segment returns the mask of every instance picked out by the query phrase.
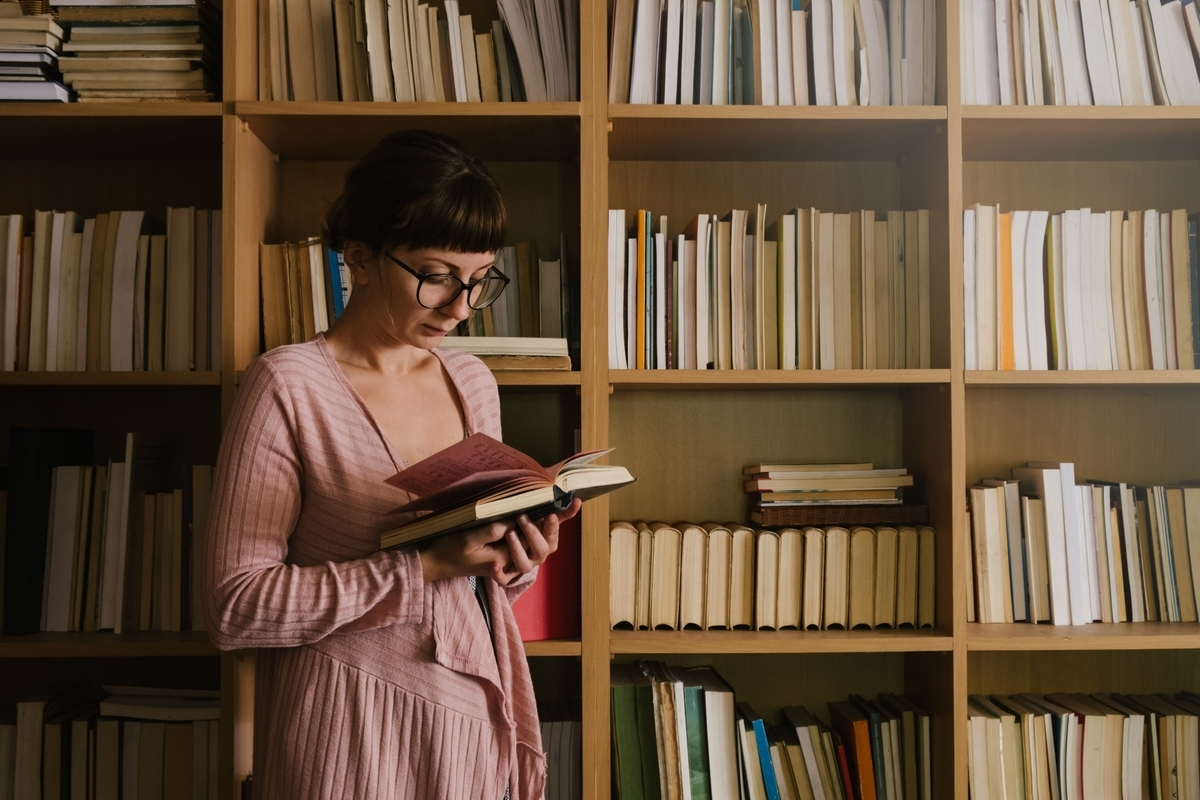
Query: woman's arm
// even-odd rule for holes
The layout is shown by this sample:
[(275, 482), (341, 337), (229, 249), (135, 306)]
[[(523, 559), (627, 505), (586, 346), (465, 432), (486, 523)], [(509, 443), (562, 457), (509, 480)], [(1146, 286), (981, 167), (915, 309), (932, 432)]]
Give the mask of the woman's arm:
[(415, 550), (378, 552), (364, 559), (303, 567), (286, 564), (288, 540), (298, 519), (303, 499), (301, 491), (303, 468), (294, 434), (294, 416), (286, 386), (273, 363), (261, 358), (247, 371), (224, 435), (215, 475), (206, 558), (206, 596), (210, 636), (219, 648), (290, 647), (318, 641), (329, 634), (420, 622), (423, 616), (425, 584), (420, 557)]

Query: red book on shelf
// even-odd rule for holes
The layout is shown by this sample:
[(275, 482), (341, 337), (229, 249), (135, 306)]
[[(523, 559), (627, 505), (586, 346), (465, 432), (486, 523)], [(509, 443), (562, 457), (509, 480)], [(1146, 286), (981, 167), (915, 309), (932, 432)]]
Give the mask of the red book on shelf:
[(513, 605), (513, 611), (523, 642), (577, 638), (581, 635), (580, 558), (580, 518), (577, 516), (561, 524), (558, 549), (540, 566), (538, 577), (532, 586), (523, 593)]

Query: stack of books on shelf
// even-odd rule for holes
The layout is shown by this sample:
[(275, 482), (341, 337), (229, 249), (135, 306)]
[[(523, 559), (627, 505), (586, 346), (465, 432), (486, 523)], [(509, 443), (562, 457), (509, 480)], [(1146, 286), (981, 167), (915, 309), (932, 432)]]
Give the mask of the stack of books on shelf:
[(10, 435), (3, 589), (3, 635), (77, 631), (172, 631), (205, 629), (199, 579), (211, 492), (212, 466), (174, 466), (171, 447), (137, 441), (132, 433), (126, 437), (125, 460), (91, 466), (92, 432), (13, 428)]
[(1045, 211), (1000, 212), (998, 206), (977, 205), (963, 212), (965, 369), (990, 370), (1107, 370), (1194, 369), (1200, 361), (1200, 256), (1196, 239), (1200, 215), (1183, 210), (1094, 212), (1087, 208), (1052, 215)]
[(964, 104), (997, 105), (1200, 105), (1200, 80), (1195, 59), (1200, 58), (1200, 17), (1192, 0), (1153, 2), (1146, 0), (1083, 0), (1077, 3), (1054, 0), (968, 0), (962, 4), (959, 18), (962, 47), (962, 95)]
[(546, 783), (544, 800), (579, 800), (582, 796), (582, 721), (581, 709), (578, 702), (538, 702), (538, 712), (543, 749), (546, 755)]
[(935, 531), (929, 527), (785, 528), (777, 531), (711, 523), (699, 525), (615, 521), (610, 526), (610, 619), (613, 629), (640, 630), (786, 629), (821, 630), (928, 628), (934, 627), (935, 587)]
[(64, 80), (76, 93), (80, 102), (124, 102), (150, 100), (211, 101), (220, 95), (222, 48), (221, 9), (206, 0), (156, 0), (101, 3), (96, 0), (51, 0), (67, 35), (60, 64)]
[(27, 101), (68, 101), (70, 93), (62, 84), (58, 72), (59, 53), (62, 46), (63, 30), (50, 14), (24, 15), (20, 4), (11, 0), (4, 0), (0, 5), (0, 100)]
[(749, 502), (751, 521), (764, 526), (830, 524), (834, 525), (924, 523), (927, 517), (926, 506), (902, 504), (903, 487), (913, 486), (913, 477), (903, 468), (877, 469), (869, 462), (859, 463), (799, 464), (753, 464), (743, 468), (743, 487)]
[(0, 216), (0, 369), (39, 371), (175, 371), (220, 369), (221, 211), (168, 207), (165, 225), (142, 211), (115, 211), (89, 220), (74, 212), (37, 211), (30, 232), (22, 215)]
[(217, 690), (80, 685), (47, 687), (13, 703), (0, 704), (0, 796), (22, 798), (94, 797), (103, 798), (153, 797), (215, 800), (220, 796), (219, 757), (220, 694)]
[(1200, 779), (1200, 742), (1197, 737), (1200, 695), (1185, 691), (1176, 695), (1158, 694), (1138, 695), (1070, 693), (1006, 696), (970, 696), (968, 706), (968, 784), (972, 798), (1050, 797), (1124, 797), (1177, 798), (1197, 796)]
[(722, 217), (700, 214), (672, 239), (667, 219), (639, 209), (630, 228), (624, 210), (609, 211), (609, 366), (614, 369), (833, 369), (926, 368), (930, 367), (929, 211), (890, 211), (880, 220), (872, 210), (843, 214), (796, 208), (769, 224), (765, 204), (758, 204), (754, 211), (733, 210)]
[(1146, 487), (1091, 481), (1077, 485), (1072, 463), (1030, 462), (1026, 467), (1012, 469), (1012, 479), (989, 479), (970, 489), (970, 525), (974, 568), (967, 571), (971, 586), (968, 621), (991, 622), (1052, 622), (1056, 625), (1153, 621), (1197, 622), (1200, 597), (1200, 488)]
[(263, 100), (443, 102), (578, 101), (578, 0), (497, 0), (497, 20), (459, 13), (459, 0), (444, 0), (443, 7), (411, 0), (388, 2), (372, 0), (259, 0), (259, 98)]
[(776, 800), (877, 798), (887, 800), (932, 798), (931, 717), (908, 697), (882, 693), (874, 703), (858, 695), (828, 705), (829, 725), (801, 706), (788, 706), (779, 711), (780, 724), (770, 724), (747, 702), (736, 700), (735, 692), (712, 667), (679, 668), (652, 661), (611, 666), (611, 689), (614, 784), (619, 800), (665, 797), (762, 798)]
[(671, 0), (660, 5), (649, 0), (618, 0), (610, 5), (609, 44), (609, 102), (642, 104), (875, 105), (934, 105), (936, 81), (936, 13), (934, 3), (870, 0)]
[(455, 336), (446, 336), (438, 348), (445, 350), (455, 350), (470, 353), (478, 357), (492, 370), (550, 370), (569, 371), (572, 367), (567, 340), (563, 338), (535, 338), (488, 336)]

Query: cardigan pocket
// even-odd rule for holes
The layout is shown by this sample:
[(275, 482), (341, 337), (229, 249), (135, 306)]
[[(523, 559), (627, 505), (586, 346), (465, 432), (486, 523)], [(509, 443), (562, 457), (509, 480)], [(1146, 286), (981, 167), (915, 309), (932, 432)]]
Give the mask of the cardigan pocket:
[(541, 800), (544, 796), (547, 779), (547, 759), (544, 752), (523, 742), (517, 741), (516, 746), (516, 753), (519, 784), (511, 800)]
[(489, 632), (476, 598), (470, 590), (466, 577), (435, 582), (432, 603), (434, 657), (437, 662), (448, 669), (483, 679), (500, 688), (499, 675)]

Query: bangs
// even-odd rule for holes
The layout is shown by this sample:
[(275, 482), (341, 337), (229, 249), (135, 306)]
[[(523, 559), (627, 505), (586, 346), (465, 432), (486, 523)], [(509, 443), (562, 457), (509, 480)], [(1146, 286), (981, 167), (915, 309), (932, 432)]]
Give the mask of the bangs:
[(506, 209), (496, 186), (474, 174), (465, 171), (434, 189), (423, 202), (415, 203), (402, 219), (394, 220), (383, 245), (388, 249), (401, 246), (413, 249), (433, 248), (459, 253), (494, 253), (504, 246), (507, 221)]

